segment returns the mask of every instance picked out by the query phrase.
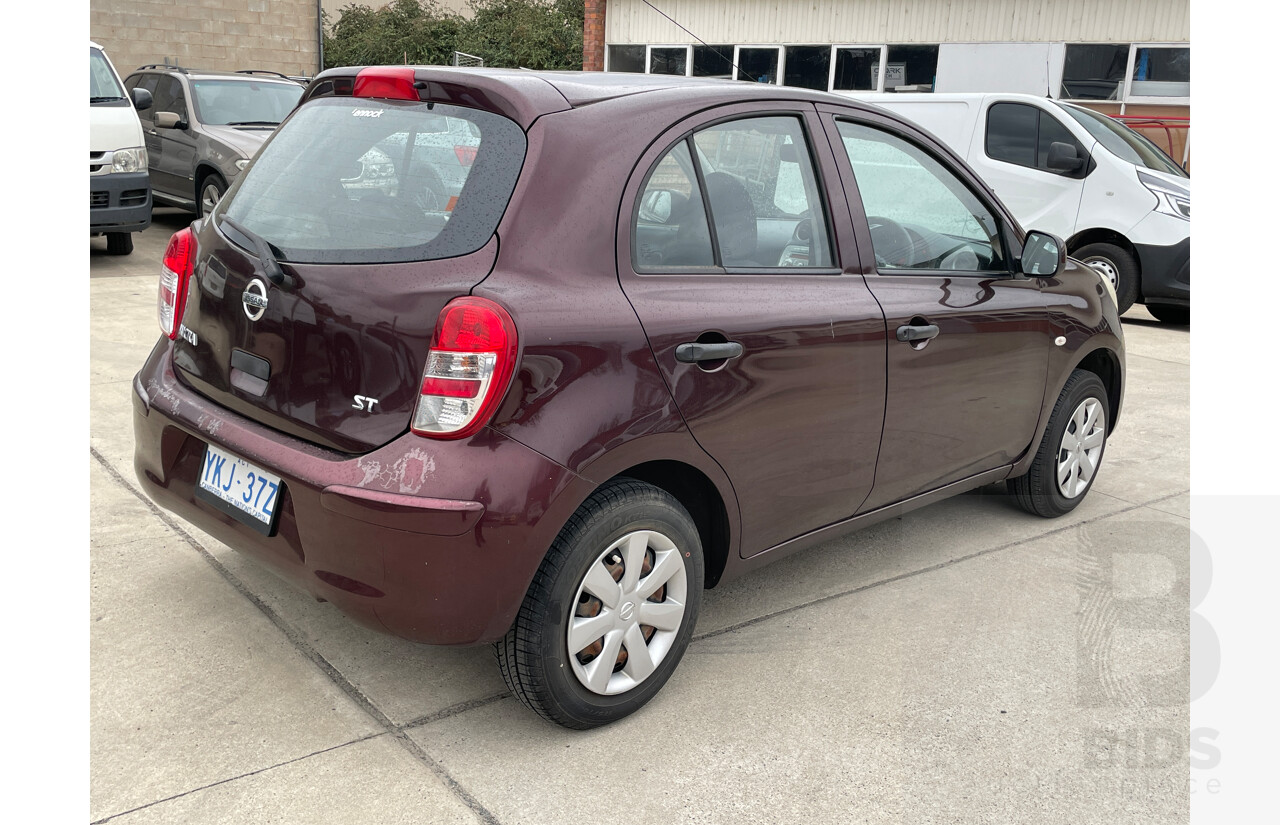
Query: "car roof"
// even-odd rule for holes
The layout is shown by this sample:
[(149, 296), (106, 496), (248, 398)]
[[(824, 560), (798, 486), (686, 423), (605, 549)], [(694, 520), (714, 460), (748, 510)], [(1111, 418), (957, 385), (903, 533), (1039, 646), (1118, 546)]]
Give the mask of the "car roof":
[[(519, 70), (514, 69), (413, 66), (413, 70), (415, 80), (435, 87), (440, 94), (431, 96), (434, 100), (475, 99), (473, 94), (460, 95), (455, 89), (487, 91), (491, 106), (527, 126), (537, 116), (624, 98), (635, 98), (635, 108), (642, 109), (648, 105), (647, 95), (662, 92), (679, 92), (682, 99), (696, 98), (710, 105), (750, 100), (809, 101), (879, 111), (876, 107), (848, 97), (796, 87), (721, 79), (630, 73)], [(327, 70), (313, 80), (304, 102), (328, 79), (354, 76), (367, 67), (354, 66)]]
[(212, 70), (199, 70), (178, 66), (165, 66), (152, 64), (139, 67), (129, 74), (151, 73), (174, 74), (184, 76), (190, 79), (236, 79), (246, 81), (258, 81), (287, 84), (298, 86), (297, 82), (285, 76), (277, 75), (273, 73), (264, 73), (240, 71), (233, 72)]

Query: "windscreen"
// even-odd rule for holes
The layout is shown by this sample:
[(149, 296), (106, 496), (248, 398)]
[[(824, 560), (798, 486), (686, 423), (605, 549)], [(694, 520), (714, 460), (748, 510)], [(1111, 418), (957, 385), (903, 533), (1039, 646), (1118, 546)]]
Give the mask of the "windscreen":
[(1188, 174), (1157, 146), (1146, 137), (1105, 115), (1093, 111), (1070, 105), (1065, 105), (1061, 107), (1106, 148), (1118, 157), (1139, 166), (1158, 171), (1189, 178)]
[(125, 94), (109, 64), (102, 52), (90, 47), (91, 88), (90, 99), (91, 104), (97, 102), (108, 102), (124, 99)]
[(492, 236), (506, 208), (524, 160), (527, 139), (517, 124), (499, 115), (468, 108), (431, 103), (342, 97), (309, 101), (275, 133), (221, 203), (219, 211), (268, 241), (285, 261), (316, 263), (373, 263), (430, 260), (454, 257), (479, 250)]
[(283, 121), (297, 104), (304, 90), (302, 86), (293, 83), (214, 79), (210, 80), (192, 80), (191, 85), (198, 118), (203, 123), (209, 125), (276, 125)]

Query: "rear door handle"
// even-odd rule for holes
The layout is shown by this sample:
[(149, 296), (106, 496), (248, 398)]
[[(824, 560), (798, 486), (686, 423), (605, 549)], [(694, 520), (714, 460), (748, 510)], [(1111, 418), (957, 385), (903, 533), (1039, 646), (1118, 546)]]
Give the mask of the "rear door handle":
[(676, 360), (685, 363), (732, 359), (742, 355), (744, 350), (742, 345), (736, 342), (714, 343), (700, 343), (693, 342), (679, 344), (676, 349)]
[(938, 326), (934, 324), (926, 325), (904, 325), (897, 328), (896, 333), (896, 339), (901, 342), (912, 342), (929, 340), (937, 336), (940, 331)]

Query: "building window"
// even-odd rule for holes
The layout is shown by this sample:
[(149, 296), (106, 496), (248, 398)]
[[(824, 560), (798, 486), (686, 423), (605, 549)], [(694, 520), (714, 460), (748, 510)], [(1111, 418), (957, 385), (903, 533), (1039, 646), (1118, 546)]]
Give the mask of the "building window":
[(1148, 98), (1179, 98), (1185, 100), (1190, 98), (1190, 48), (1182, 45), (1096, 44), (1066, 44), (1060, 98), (1079, 100), (1105, 100), (1125, 102)]
[(861, 46), (843, 47), (835, 46), (835, 67), (831, 88), (837, 91), (877, 91), (877, 79), (882, 59), (882, 46)]
[(1064, 66), (1061, 97), (1066, 99), (1089, 100), (1117, 100), (1121, 98), (1128, 57), (1130, 48), (1128, 44), (1067, 44), (1065, 49)]
[(828, 91), (830, 70), (831, 46), (786, 46), (785, 51), (784, 85), (823, 91)]
[(938, 45), (889, 45), (887, 52), (884, 89), (898, 91), (932, 92), (936, 81), (938, 50)]
[(1133, 77), (1129, 92), (1130, 97), (1146, 96), (1159, 97), (1190, 97), (1190, 48), (1137, 47), (1134, 60)]
[(650, 48), (648, 65), (650, 74), (681, 75), (687, 75), (688, 55), (688, 46), (663, 47), (655, 46)]
[(613, 72), (624, 72), (645, 73), (646, 45), (609, 45), (607, 52), (607, 70)]
[(736, 79), (755, 82), (777, 84), (780, 46), (738, 46), (736, 50), (735, 62), (738, 68)]
[(693, 45), (692, 76), (731, 79), (733, 75), (733, 63), (734, 45)]

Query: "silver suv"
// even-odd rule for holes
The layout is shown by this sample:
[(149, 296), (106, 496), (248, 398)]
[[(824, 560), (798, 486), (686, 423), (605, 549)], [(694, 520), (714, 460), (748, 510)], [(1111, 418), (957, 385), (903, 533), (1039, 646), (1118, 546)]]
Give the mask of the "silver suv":
[(145, 89), (153, 95), (153, 107), (139, 113), (144, 133), (153, 198), (156, 203), (190, 209), (201, 217), (209, 212), (266, 139), (297, 104), (305, 87), (283, 75), (264, 71), (206, 72), (154, 64), (142, 66), (124, 81), (131, 94), (135, 88)]

